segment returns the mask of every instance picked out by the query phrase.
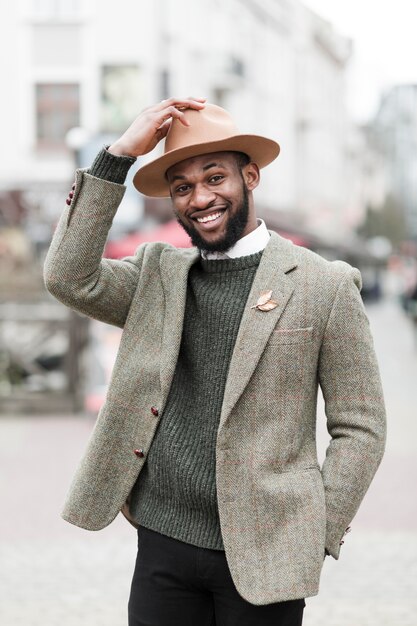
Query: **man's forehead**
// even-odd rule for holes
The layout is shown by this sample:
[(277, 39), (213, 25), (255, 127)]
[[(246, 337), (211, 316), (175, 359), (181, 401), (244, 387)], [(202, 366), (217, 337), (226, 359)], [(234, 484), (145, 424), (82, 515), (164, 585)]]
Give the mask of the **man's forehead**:
[(188, 158), (173, 165), (166, 171), (166, 176), (171, 176), (175, 174), (184, 173), (191, 168), (197, 167), (202, 169), (211, 164), (216, 164), (216, 166), (225, 165), (229, 165), (234, 159), (233, 153), (229, 151), (221, 151), (200, 155)]

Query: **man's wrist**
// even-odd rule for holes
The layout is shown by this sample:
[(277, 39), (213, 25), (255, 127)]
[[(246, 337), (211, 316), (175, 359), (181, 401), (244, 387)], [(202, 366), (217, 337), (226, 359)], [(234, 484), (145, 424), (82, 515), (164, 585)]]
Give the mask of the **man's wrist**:
[(98, 154), (88, 172), (91, 175), (101, 179), (120, 184), (124, 184), (126, 177), (131, 166), (136, 161), (136, 157), (125, 155), (116, 155), (110, 152), (106, 145)]
[(127, 147), (117, 141), (114, 143), (107, 147), (108, 152), (113, 155), (116, 156), (122, 156), (132, 158), (136, 158)]

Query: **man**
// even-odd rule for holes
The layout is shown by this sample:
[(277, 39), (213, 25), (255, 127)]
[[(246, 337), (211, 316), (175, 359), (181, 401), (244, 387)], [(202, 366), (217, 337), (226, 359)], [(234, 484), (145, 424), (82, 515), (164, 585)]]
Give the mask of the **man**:
[[(44, 265), (47, 288), (67, 305), (87, 315), (124, 329), (106, 400), (67, 499), (63, 515), (69, 522), (91, 530), (103, 529), (121, 510), (138, 529), (138, 554), (129, 603), (129, 625), (298, 626), (302, 621), (305, 597), (316, 595), (325, 552), (337, 559), (344, 536), (380, 462), (385, 442), (385, 415), (380, 381), (367, 320), (359, 293), (360, 273), (343, 262), (329, 262), (269, 231), (256, 216), (253, 193), (260, 180), (259, 170), (278, 155), (279, 145), (264, 137), (239, 134), (227, 112), (198, 98), (170, 99), (145, 110), (117, 142), (100, 152), (89, 171), (79, 170)], [(143, 244), (132, 257), (119, 260), (102, 259), (107, 234), (124, 192), (123, 179), (137, 156), (149, 153), (165, 135), (165, 154), (140, 168), (133, 182), (140, 191), (151, 196), (171, 196), (176, 217), (191, 237), (196, 248), (179, 250), (162, 243)], [(315, 440), (317, 391), (319, 383), (324, 395), (330, 442), (322, 469), (318, 466)]]

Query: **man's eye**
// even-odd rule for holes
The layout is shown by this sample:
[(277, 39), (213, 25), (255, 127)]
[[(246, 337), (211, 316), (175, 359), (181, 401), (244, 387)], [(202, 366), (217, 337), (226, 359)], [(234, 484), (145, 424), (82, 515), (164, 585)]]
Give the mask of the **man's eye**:
[(221, 175), (215, 175), (210, 178), (210, 182), (218, 182), (223, 179), (223, 176)]
[(188, 186), (186, 185), (182, 185), (178, 187), (177, 186), (176, 191), (175, 189), (176, 193), (183, 193), (187, 191), (188, 190)]

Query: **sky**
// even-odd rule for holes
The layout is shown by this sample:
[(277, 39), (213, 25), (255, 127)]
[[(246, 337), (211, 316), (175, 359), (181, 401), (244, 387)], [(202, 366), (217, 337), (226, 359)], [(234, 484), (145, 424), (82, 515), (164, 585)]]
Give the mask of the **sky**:
[(335, 28), (340, 34), (350, 37), (353, 41), (354, 49), (348, 74), (349, 108), (354, 118), (359, 122), (366, 122), (376, 111), (381, 93), (395, 84), (404, 83), (417, 83), (417, 0), (303, 0), (304, 4), (332, 23)]

